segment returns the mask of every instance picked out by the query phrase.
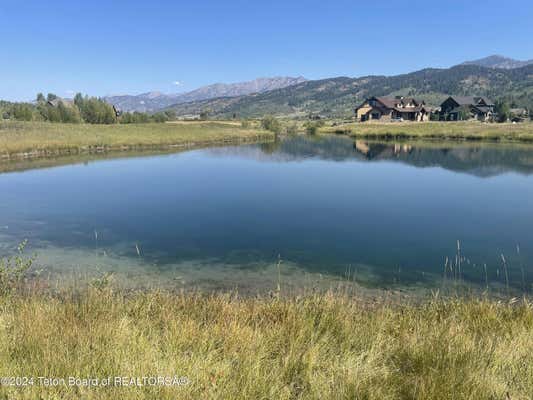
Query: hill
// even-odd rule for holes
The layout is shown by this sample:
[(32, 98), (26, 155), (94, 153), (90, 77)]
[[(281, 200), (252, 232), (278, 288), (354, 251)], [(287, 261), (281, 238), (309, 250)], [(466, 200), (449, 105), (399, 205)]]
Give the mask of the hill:
[(226, 84), (224, 83), (217, 83), (199, 88), (192, 91), (180, 94), (166, 94), (158, 92), (151, 92), (135, 95), (106, 96), (104, 99), (108, 102), (115, 105), (124, 111), (129, 111), (152, 112), (161, 110), (172, 105), (221, 97), (232, 97), (246, 95), (253, 93), (262, 93), (266, 91), (282, 88), (307, 81), (302, 77), (274, 77), (272, 78), (260, 78), (250, 81)]
[(209, 110), (211, 116), (223, 118), (234, 116), (241, 117), (258, 117), (268, 114), (297, 116), (312, 113), (322, 114), (326, 116), (339, 117), (351, 116), (355, 106), (365, 98), (370, 96), (401, 95), (417, 96), (431, 105), (439, 105), (447, 95), (484, 95), (494, 100), (504, 97), (512, 101), (516, 106), (533, 108), (533, 64), (513, 69), (500, 69), (464, 64), (445, 69), (430, 68), (406, 74), (391, 76), (369, 76), (357, 78), (339, 77), (320, 80), (308, 81), (282, 88), (265, 92), (235, 97), (221, 97), (213, 99), (178, 104), (168, 107), (180, 115), (196, 115), (202, 111)]

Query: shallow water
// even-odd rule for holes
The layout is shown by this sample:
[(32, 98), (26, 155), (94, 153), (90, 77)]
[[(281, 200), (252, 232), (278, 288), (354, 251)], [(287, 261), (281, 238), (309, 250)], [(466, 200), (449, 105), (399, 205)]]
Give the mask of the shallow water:
[[(444, 143), (372, 143), (340, 137), (321, 138), (297, 137), (274, 143), (195, 150), (178, 154), (114, 159), (0, 174), (0, 255), (10, 254), (20, 240), (29, 239), (28, 249), (37, 253), (39, 265), (55, 276), (113, 270), (122, 281), (137, 285), (175, 285), (214, 288), (274, 288), (277, 282), (277, 260), (281, 259), (283, 281), (297, 287), (321, 279), (328, 281), (348, 276), (366, 287), (435, 287), (442, 285), (447, 256), (446, 281), (463, 281), (468, 285), (500, 289), (506, 284), (505, 271), (507, 267), (510, 287), (517, 291), (530, 290), (533, 279), (533, 204), (533, 147), (523, 146)], [(507, 264), (503, 266), (501, 255), (506, 256)]]

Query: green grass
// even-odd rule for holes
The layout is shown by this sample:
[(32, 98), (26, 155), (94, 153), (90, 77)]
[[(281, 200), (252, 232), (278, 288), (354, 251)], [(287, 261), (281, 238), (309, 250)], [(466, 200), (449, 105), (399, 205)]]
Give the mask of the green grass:
[(370, 122), (368, 123), (357, 123), (341, 124), (334, 126), (328, 123), (326, 127), (320, 129), (320, 133), (324, 133), (328, 134), (335, 133), (347, 134), (356, 137), (381, 139), (394, 138), (447, 139), (482, 140), (493, 141), (516, 141), (533, 142), (533, 123), (528, 122), (518, 124), (504, 123), (500, 124), (496, 123), (464, 122), (426, 122), (420, 123), (410, 122), (384, 123)]
[(187, 147), (230, 142), (262, 140), (271, 139), (275, 136), (271, 133), (254, 128), (241, 128), (240, 123), (228, 122), (189, 122), (110, 125), (66, 124), (39, 122), (5, 122), (0, 122), (0, 158), (4, 159), (37, 157), (54, 155), (75, 154), (100, 151), (113, 151), (157, 148), (180, 147)]
[(533, 306), (523, 299), (512, 304), (486, 300), (434, 299), (412, 304), (357, 298), (331, 293), (288, 298), (242, 298), (228, 294), (215, 294), (147, 292), (121, 293), (106, 289), (88, 289), (82, 293), (62, 292), (53, 294), (36, 291), (0, 297), (0, 376), (30, 376), (100, 378), (120, 376), (137, 377), (157, 375), (189, 377), (189, 385), (166, 387), (101, 387), (85, 388), (57, 386), (0, 387), (0, 398), (95, 399), (374, 399), (530, 399), (533, 392)]

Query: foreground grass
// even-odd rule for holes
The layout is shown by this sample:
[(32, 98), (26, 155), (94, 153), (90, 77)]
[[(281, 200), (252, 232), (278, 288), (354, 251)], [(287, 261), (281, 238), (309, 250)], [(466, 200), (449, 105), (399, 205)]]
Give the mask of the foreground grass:
[(337, 133), (346, 134), (357, 137), (383, 139), (384, 138), (409, 138), (432, 139), (455, 139), (500, 141), (522, 141), (533, 142), (533, 123), (528, 122), (516, 124), (506, 123), (457, 122), (412, 122), (380, 123), (370, 122), (368, 123), (359, 123), (341, 124), (333, 126), (329, 125), (320, 129), (320, 133)]
[(0, 298), (0, 376), (67, 377), (72, 376), (86, 378), (164, 376), (187, 376), (190, 382), (184, 386), (98, 387), (54, 386), (0, 387), (0, 398), (107, 399), (123, 398), (134, 399), (331, 399), (530, 399), (533, 392), (533, 307), (525, 301), (507, 304), (486, 300), (433, 300), (414, 305), (363, 300), (332, 294), (310, 295), (302, 298), (280, 299), (239, 298), (231, 295), (172, 294), (157, 292), (121, 294), (107, 290), (91, 289), (79, 296), (72, 293), (15, 295)]
[(92, 151), (103, 151), (128, 150), (142, 148), (162, 148), (170, 146), (180, 146), (184, 147), (233, 141), (247, 141), (272, 138), (274, 134), (252, 128), (242, 128), (239, 124), (230, 122), (198, 122), (101, 125), (81, 124), (66, 124), (39, 122), (15, 122), (5, 121), (0, 123), (0, 157), (5, 158), (22, 157), (28, 157), (59, 154), (74, 154)]

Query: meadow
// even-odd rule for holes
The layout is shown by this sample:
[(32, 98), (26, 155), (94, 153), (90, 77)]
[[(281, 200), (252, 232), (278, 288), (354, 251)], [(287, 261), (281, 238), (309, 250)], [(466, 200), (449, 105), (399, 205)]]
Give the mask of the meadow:
[(0, 159), (14, 159), (99, 152), (151, 149), (167, 149), (173, 147), (181, 148), (215, 144), (264, 140), (273, 140), (274, 134), (254, 128), (243, 128), (239, 122), (204, 122), (200, 121), (165, 123), (96, 125), (92, 124), (75, 124), (40, 122), (21, 122), (5, 121), (0, 123)]
[[(533, 304), (525, 299), (513, 299), (503, 302), (481, 297), (476, 299), (434, 297), (421, 301), (400, 303), (381, 298), (363, 298), (332, 292), (310, 293), (300, 296), (242, 297), (235, 293), (215, 294), (153, 291), (123, 292), (102, 284), (82, 290), (28, 291), (0, 297), (0, 377), (34, 377), (33, 383), (20, 386), (0, 385), (0, 399), (112, 399), (117, 398), (142, 399), (414, 399), (530, 399), (533, 392)], [(176, 380), (165, 385), (114, 384), (104, 387), (93, 379), (140, 378), (153, 376), (171, 377)], [(54, 386), (38, 377), (65, 379)], [(78, 378), (81, 383), (69, 386), (68, 377)]]

